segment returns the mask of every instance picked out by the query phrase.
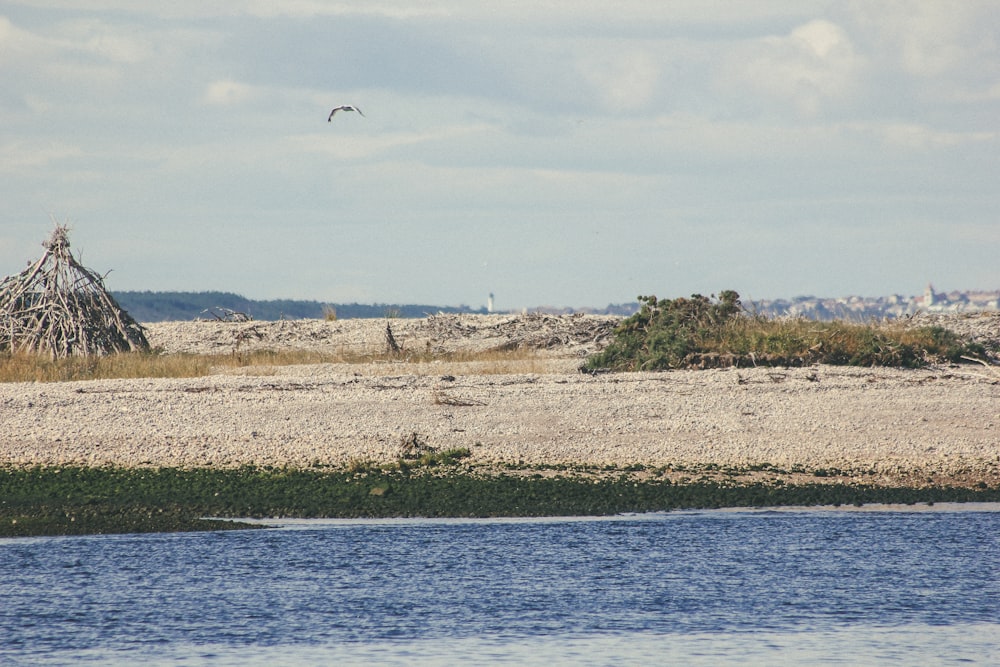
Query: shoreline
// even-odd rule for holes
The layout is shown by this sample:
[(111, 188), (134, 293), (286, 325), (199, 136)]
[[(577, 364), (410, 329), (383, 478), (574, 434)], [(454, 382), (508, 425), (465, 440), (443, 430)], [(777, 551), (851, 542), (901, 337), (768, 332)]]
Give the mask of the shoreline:
[(141, 469), (70, 467), (16, 469), (0, 467), (0, 537), (249, 529), (261, 526), (245, 519), (416, 518), (585, 517), (712, 509), (763, 509), (875, 505), (884, 507), (938, 503), (1000, 503), (1000, 487), (971, 489), (946, 486), (918, 488), (836, 483), (783, 484), (779, 479), (740, 483), (696, 479), (677, 484), (665, 478), (642, 476), (642, 471), (621, 471), (596, 477), (563, 470), (553, 476), (514, 474), (476, 474), (460, 464), (430, 464), (393, 470), (203, 469)]
[[(704, 509), (682, 509), (606, 515), (538, 516), (526, 517), (438, 517), (434, 518), (414, 517), (367, 518), (239, 518), (240, 522), (285, 530), (307, 529), (318, 526), (393, 525), (449, 524), (516, 523), (562, 523), (567, 522), (656, 520), (662, 517), (673, 516), (746, 514), (853, 513), (885, 513), (920, 514), (1000, 512), (1000, 502), (973, 502), (964, 503), (954, 502), (929, 502), (908, 504), (878, 503), (859, 505), (787, 506), (761, 507), (728, 507)], [(218, 520), (230, 520), (219, 516)], [(216, 517), (205, 517), (212, 520)]]

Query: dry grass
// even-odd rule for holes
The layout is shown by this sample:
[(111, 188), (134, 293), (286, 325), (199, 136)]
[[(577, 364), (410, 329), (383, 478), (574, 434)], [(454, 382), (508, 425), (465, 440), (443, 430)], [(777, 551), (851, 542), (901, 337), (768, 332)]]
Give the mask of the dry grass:
[(899, 321), (871, 322), (817, 321), (800, 318), (757, 318), (733, 318), (723, 326), (718, 336), (703, 341), (706, 352), (733, 353), (751, 358), (756, 354), (766, 359), (770, 357), (780, 363), (818, 363), (915, 367), (941, 360), (956, 361), (963, 351), (975, 349), (968, 342), (943, 329), (931, 327), (913, 327)]
[(402, 374), (424, 375), (465, 374), (520, 374), (553, 372), (551, 361), (530, 350), (405, 354), (325, 353), (294, 349), (285, 351), (263, 350), (224, 355), (126, 353), (98, 356), (52, 359), (49, 355), (24, 354), (0, 354), (0, 382), (56, 382), (106, 379), (203, 377), (214, 373), (239, 372), (249, 375), (271, 375), (278, 367), (311, 364), (333, 364), (354, 366), (363, 375)]
[(212, 357), (197, 355), (159, 355), (144, 353), (122, 353), (103, 356), (78, 356), (54, 359), (49, 356), (26, 353), (0, 356), (0, 382), (53, 382), (119, 378), (194, 377), (208, 375), (212, 368)]

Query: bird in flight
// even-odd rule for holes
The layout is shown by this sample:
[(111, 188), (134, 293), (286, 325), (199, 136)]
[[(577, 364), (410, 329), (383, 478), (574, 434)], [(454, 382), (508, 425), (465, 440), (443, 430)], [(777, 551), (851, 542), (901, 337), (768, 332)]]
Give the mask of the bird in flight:
[(360, 109), (354, 106), (348, 105), (342, 105), (332, 109), (328, 118), (328, 122), (332, 121), (333, 116), (335, 115), (337, 111), (354, 111), (358, 112), (362, 116), (364, 116)]

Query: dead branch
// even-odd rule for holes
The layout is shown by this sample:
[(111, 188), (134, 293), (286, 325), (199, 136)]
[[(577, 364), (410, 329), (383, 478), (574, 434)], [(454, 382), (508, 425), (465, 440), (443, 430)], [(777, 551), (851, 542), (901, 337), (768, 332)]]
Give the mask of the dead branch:
[(468, 406), (479, 406), (486, 405), (486, 403), (478, 400), (460, 398), (448, 395), (443, 391), (438, 389), (433, 392), (433, 400), (434, 404), (438, 405), (459, 406), (463, 407)]
[(963, 355), (961, 358), (969, 361), (976, 362), (983, 365), (988, 370), (995, 375), (1000, 376), (1000, 372), (998, 372), (996, 368), (985, 361), (977, 358)]
[(400, 443), (400, 451), (403, 459), (418, 459), (423, 455), (436, 452), (436, 448), (429, 446), (426, 437), (416, 432), (412, 432), (402, 437)]
[(400, 354), (403, 350), (396, 340), (391, 329), (391, 325), (387, 323), (385, 334), (387, 347), (387, 351), (392, 354)]
[(42, 244), (45, 249), (43, 256), (22, 273), (5, 278), (0, 284), (0, 349), (15, 353), (49, 353), (53, 358), (131, 351), (147, 351), (149, 346), (144, 329), (119, 305), (105, 288), (102, 276), (79, 264), (70, 251), (67, 227), (57, 225), (50, 238)]
[[(206, 309), (201, 312), (201, 315), (209, 314), (213, 320), (224, 322), (247, 322), (253, 320), (252, 316), (246, 313), (235, 311), (231, 309), (217, 306), (213, 309)], [(199, 317), (199, 321), (209, 319)]]

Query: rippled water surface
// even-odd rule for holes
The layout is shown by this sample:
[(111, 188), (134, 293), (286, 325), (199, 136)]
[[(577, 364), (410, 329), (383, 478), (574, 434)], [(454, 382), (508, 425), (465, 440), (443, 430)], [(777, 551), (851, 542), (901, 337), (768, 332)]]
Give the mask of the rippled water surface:
[(263, 531), (0, 540), (0, 664), (129, 664), (138, 663), (237, 665), (292, 664), (452, 664), (464, 661), (521, 664), (775, 663), (878, 664), (1000, 664), (1000, 511), (992, 506), (951, 511), (718, 511), (591, 519), (503, 520), (415, 520), (285, 522)]

